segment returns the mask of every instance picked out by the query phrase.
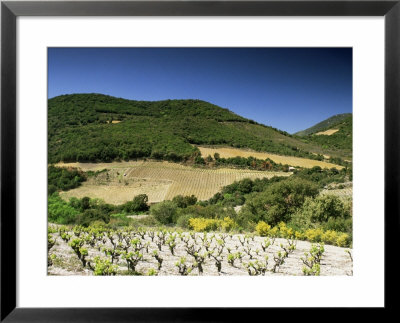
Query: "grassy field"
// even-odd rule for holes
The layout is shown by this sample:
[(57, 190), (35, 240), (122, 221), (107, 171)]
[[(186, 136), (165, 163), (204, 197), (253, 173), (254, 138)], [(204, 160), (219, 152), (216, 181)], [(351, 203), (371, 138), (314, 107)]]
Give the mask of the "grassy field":
[(261, 152), (257, 152), (249, 150), (240, 149), (228, 147), (211, 148), (198, 146), (201, 153), (204, 158), (209, 155), (213, 157), (215, 153), (219, 153), (221, 158), (228, 158), (237, 156), (246, 158), (252, 156), (258, 159), (264, 159), (269, 158), (277, 163), (287, 164), (292, 166), (296, 166), (308, 168), (311, 168), (315, 166), (319, 166), (322, 168), (330, 168), (334, 167), (338, 169), (342, 169), (344, 167), (337, 165), (321, 161), (303, 158), (288, 156), (283, 156), (269, 153)]
[(278, 176), (288, 176), (292, 173), (259, 171), (223, 168), (213, 169), (195, 168), (167, 162), (139, 161), (132, 161), (130, 162), (96, 163), (60, 163), (55, 166), (62, 167), (77, 167), (85, 171), (96, 171), (107, 169), (107, 171), (91, 177), (78, 188), (65, 192), (60, 193), (61, 197), (65, 199), (72, 197), (76, 197), (81, 198), (85, 196), (93, 198), (100, 198), (108, 203), (117, 204), (121, 204), (133, 199), (133, 197), (139, 194), (147, 194), (151, 203), (172, 199), (175, 195), (194, 195), (200, 200), (204, 200), (208, 199), (218, 192), (222, 187), (230, 184), (237, 180), (247, 178), (251, 179)]

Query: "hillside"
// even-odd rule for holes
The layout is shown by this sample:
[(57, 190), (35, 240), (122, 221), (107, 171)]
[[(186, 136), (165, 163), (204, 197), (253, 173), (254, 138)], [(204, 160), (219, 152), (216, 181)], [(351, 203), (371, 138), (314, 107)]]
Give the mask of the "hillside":
[(49, 163), (62, 161), (69, 162), (81, 161), (104, 162), (121, 159), (125, 160), (143, 157), (174, 161), (190, 160), (201, 153), (194, 145), (221, 145), (263, 151), (282, 155), (320, 159), (316, 154), (327, 154), (334, 157), (335, 151), (321, 149), (320, 143), (309, 140), (301, 140), (286, 133), (241, 117), (228, 110), (204, 101), (197, 100), (134, 101), (98, 94), (75, 94), (59, 96), (48, 100), (48, 117)]
[(311, 127), (301, 131), (295, 133), (294, 135), (301, 136), (305, 136), (309, 135), (328, 130), (333, 128), (337, 125), (343, 122), (350, 117), (351, 117), (351, 113), (343, 113), (345, 114), (341, 114), (335, 115), (318, 123)]
[(326, 149), (339, 151), (347, 156), (346, 158), (351, 158), (352, 152), (352, 114), (343, 114), (334, 116), (308, 129), (304, 130), (306, 132), (312, 131), (312, 133), (302, 137), (303, 142), (310, 144), (315, 144), (320, 145), (322, 149)]

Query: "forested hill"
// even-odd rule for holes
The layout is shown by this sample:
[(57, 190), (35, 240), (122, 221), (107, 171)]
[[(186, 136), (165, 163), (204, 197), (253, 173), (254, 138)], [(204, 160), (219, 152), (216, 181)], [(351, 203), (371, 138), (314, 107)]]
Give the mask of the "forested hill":
[(188, 160), (200, 153), (194, 145), (223, 145), (246, 148), (280, 154), (312, 158), (316, 158), (315, 152), (324, 153), (316, 146), (305, 143), (284, 132), (255, 122), (237, 115), (230, 111), (207, 102), (198, 100), (134, 101), (98, 94), (74, 94), (59, 96), (48, 100), (48, 120), (49, 162), (98, 161), (111, 161), (117, 159), (128, 159), (144, 157), (176, 161)]
[(352, 117), (352, 113), (343, 113), (345, 114), (341, 114), (335, 115), (318, 123), (311, 127), (301, 131), (295, 133), (295, 135), (300, 136), (305, 136), (313, 134), (334, 128), (335, 126), (347, 121), (348, 119)]

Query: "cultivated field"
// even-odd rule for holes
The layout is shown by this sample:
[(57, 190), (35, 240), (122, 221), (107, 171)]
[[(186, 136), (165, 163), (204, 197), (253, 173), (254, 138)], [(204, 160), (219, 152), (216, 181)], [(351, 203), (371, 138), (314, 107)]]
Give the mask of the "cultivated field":
[(338, 129), (328, 129), (328, 130), (316, 133), (314, 134), (317, 135), (327, 135), (329, 136), (337, 132), (338, 131), (340, 130)]
[(205, 200), (210, 198), (223, 187), (232, 183), (237, 180), (247, 178), (251, 179), (278, 176), (288, 176), (292, 173), (248, 170), (221, 168), (217, 169), (195, 168), (178, 164), (165, 162), (142, 161), (132, 162), (94, 163), (60, 163), (55, 166), (62, 167), (78, 167), (85, 171), (96, 171), (107, 169), (107, 171), (91, 177), (79, 187), (66, 192), (59, 193), (64, 200), (73, 197), (81, 198), (85, 196), (93, 198), (100, 198), (109, 203), (116, 204), (120, 204), (133, 199), (133, 197), (139, 194), (147, 194), (149, 198), (150, 203), (171, 199), (177, 195), (194, 195), (200, 200)]
[[(213, 276), (220, 275), (303, 275), (305, 253), (310, 251), (311, 246), (310, 242), (255, 236), (246, 236), (242, 234), (210, 233), (176, 232), (170, 231), (137, 230), (129, 228), (116, 231), (100, 231), (86, 232), (75, 230), (52, 232), (49, 237), (56, 244), (50, 245), (48, 253), (51, 260), (48, 269), (48, 275), (134, 275), (185, 275), (196, 276), (200, 274)], [(320, 275), (352, 275), (352, 261), (345, 248), (325, 245), (320, 262)], [(285, 248), (288, 252), (285, 256)]]
[(348, 198), (352, 198), (353, 194), (353, 187), (352, 182), (345, 182), (347, 183), (337, 184), (338, 183), (328, 185), (325, 189), (320, 192), (321, 195), (334, 195), (339, 197)]
[(201, 153), (204, 158), (209, 155), (213, 157), (215, 153), (219, 153), (221, 158), (226, 158), (237, 157), (237, 156), (246, 158), (251, 156), (258, 159), (264, 159), (268, 158), (279, 164), (279, 163), (308, 168), (311, 168), (315, 166), (319, 166), (322, 168), (334, 168), (341, 169), (344, 167), (337, 165), (321, 161), (303, 158), (288, 156), (283, 156), (269, 153), (261, 152), (256, 152), (254, 151), (235, 148), (225, 147), (214, 148), (202, 147), (198, 146)]

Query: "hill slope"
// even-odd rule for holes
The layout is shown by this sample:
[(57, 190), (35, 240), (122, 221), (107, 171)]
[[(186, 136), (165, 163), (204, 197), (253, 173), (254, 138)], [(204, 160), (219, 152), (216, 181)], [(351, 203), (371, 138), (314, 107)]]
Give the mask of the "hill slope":
[(320, 145), (324, 149), (335, 150), (340, 151), (348, 156), (351, 156), (352, 150), (352, 114), (344, 114), (336, 115), (321, 122), (312, 127), (295, 134), (302, 137), (303, 142), (308, 143), (312, 143)]
[(341, 114), (335, 115), (318, 123), (311, 127), (301, 131), (295, 133), (294, 135), (301, 136), (305, 136), (309, 135), (328, 130), (333, 128), (347, 119), (353, 115), (350, 113), (343, 113), (345, 114)]
[(48, 118), (49, 162), (102, 161), (106, 162), (117, 159), (129, 159), (143, 157), (176, 161), (189, 160), (200, 153), (194, 145), (224, 145), (240, 148), (242, 147), (284, 155), (312, 158), (318, 158), (315, 154), (325, 153), (318, 144), (308, 143), (276, 129), (262, 125), (237, 115), (228, 110), (204, 101), (196, 100), (134, 101), (99, 94), (75, 94), (59, 96), (48, 100)]

